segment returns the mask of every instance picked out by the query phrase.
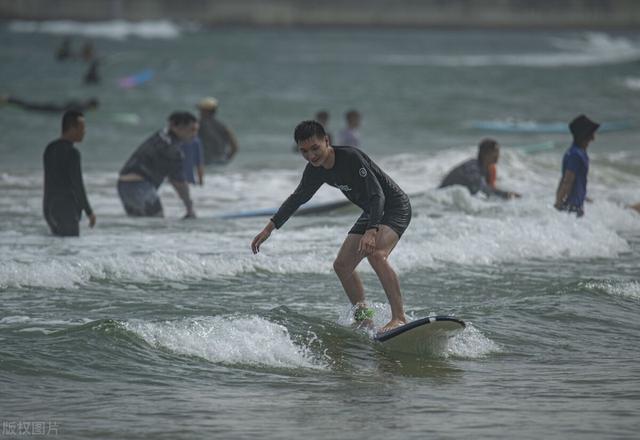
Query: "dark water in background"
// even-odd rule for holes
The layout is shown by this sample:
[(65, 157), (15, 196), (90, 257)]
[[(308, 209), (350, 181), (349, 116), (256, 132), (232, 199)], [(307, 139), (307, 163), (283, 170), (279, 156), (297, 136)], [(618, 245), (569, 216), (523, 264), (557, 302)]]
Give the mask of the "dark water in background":
[[(390, 436), (448, 438), (635, 438), (640, 425), (639, 309), (640, 217), (623, 206), (639, 202), (640, 35), (632, 33), (364, 30), (202, 30), (159, 23), (102, 25), (103, 35), (91, 37), (102, 60), (102, 84), (91, 88), (80, 83), (85, 67), (81, 62), (55, 63), (53, 52), (61, 40), (54, 24), (11, 23), (0, 30), (0, 77), (5, 92), (44, 101), (98, 95), (102, 108), (88, 115), (88, 133), (82, 149), (86, 184), (99, 224), (93, 231), (83, 226), (80, 240), (50, 238), (41, 215), (42, 150), (58, 134), (59, 118), (0, 106), (0, 409), (4, 436), (20, 422), (52, 422), (61, 438), (381, 438)], [(358, 212), (351, 208), (325, 216), (294, 218), (265, 244), (261, 255), (251, 256), (248, 244), (267, 219), (219, 220), (219, 213), (278, 205), (297, 183), (304, 162), (290, 152), (292, 126), (322, 107), (332, 112), (329, 130), (338, 133), (343, 112), (354, 106), (364, 114), (364, 149), (412, 195), (414, 221), (391, 258), (401, 277), (406, 307), (412, 317), (451, 313), (467, 321), (468, 327), (441, 355), (420, 359), (392, 356), (349, 328), (349, 307), (330, 264)], [(167, 219), (126, 219), (115, 190), (116, 173), (128, 156), (175, 109), (190, 109), (205, 94), (219, 98), (220, 117), (237, 132), (242, 152), (229, 167), (208, 169), (205, 186), (193, 190), (199, 220), (181, 223), (182, 208), (170, 188), (162, 188)], [(599, 134), (591, 148), (588, 215), (579, 221), (553, 211), (551, 204), (568, 135), (551, 133), (491, 133), (472, 128), (476, 121), (545, 123), (566, 122), (582, 111), (599, 121), (625, 121), (631, 128)], [(498, 184), (526, 195), (515, 202), (483, 201), (460, 189), (433, 190), (449, 168), (475, 153), (476, 142), (491, 134), (503, 144)], [(377, 307), (379, 325), (388, 316), (383, 293), (366, 262), (361, 269), (369, 297)], [(150, 67), (155, 70), (154, 80), (130, 91), (117, 87), (118, 78)], [(333, 200), (341, 195), (324, 188), (316, 199)], [(86, 27), (72, 24), (65, 30), (82, 35)]]

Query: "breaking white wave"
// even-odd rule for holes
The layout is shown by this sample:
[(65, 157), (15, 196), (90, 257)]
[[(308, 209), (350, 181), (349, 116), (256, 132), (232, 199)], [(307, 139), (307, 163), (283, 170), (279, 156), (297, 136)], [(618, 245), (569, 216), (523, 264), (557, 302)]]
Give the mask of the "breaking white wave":
[(606, 33), (586, 33), (582, 38), (569, 39), (557, 38), (551, 40), (551, 45), (557, 49), (552, 52), (506, 54), (493, 53), (483, 54), (442, 55), (424, 54), (411, 54), (378, 56), (376, 60), (384, 64), (416, 66), (431, 65), (454, 67), (516, 66), (545, 68), (554, 67), (577, 66), (592, 66), (640, 61), (640, 45), (636, 42), (620, 37), (613, 37)]
[(132, 37), (137, 37), (147, 39), (170, 39), (177, 38), (182, 32), (181, 28), (172, 22), (164, 20), (154, 21), (131, 22), (119, 20), (95, 22), (88, 23), (72, 21), (46, 21), (42, 22), (24, 21), (13, 21), (8, 25), (10, 31), (22, 33), (41, 33), (59, 35), (78, 35), (88, 37), (97, 37), (118, 40), (123, 40)]
[(322, 369), (327, 367), (321, 361), (315, 358), (312, 352), (307, 346), (294, 342), (286, 327), (256, 316), (240, 317), (232, 316), (218, 317), (203, 317), (174, 321), (155, 322), (137, 321), (129, 321), (122, 324), (126, 329), (136, 334), (152, 346), (167, 349), (179, 354), (199, 357), (215, 363), (252, 365), (282, 368), (303, 368)]

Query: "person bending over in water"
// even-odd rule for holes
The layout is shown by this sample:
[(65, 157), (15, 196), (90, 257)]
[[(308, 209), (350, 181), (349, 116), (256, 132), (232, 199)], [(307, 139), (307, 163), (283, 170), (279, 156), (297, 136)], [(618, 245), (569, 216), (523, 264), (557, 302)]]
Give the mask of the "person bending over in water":
[(348, 199), (364, 211), (348, 233), (333, 264), (334, 269), (352, 305), (356, 306), (355, 319), (362, 321), (370, 317), (370, 310), (366, 306), (363, 284), (355, 268), (366, 257), (377, 275), (384, 289), (391, 308), (391, 320), (380, 331), (387, 331), (406, 323), (405, 315), (398, 277), (388, 261), (389, 256), (410, 223), (411, 209), (409, 198), (391, 178), (386, 174), (365, 154), (355, 147), (343, 146), (332, 146), (322, 125), (316, 121), (303, 121), (295, 128), (294, 139), (303, 157), (308, 161), (300, 183), (297, 188), (286, 200), (260, 233), (256, 235), (251, 244), (253, 254), (258, 253), (263, 242), (267, 240), (274, 229), (279, 229), (298, 208), (312, 197), (322, 184), (326, 183), (341, 190)]
[(521, 197), (521, 195), (515, 192), (504, 191), (496, 188), (495, 183), (496, 165), (499, 158), (499, 144), (494, 139), (483, 139), (478, 146), (478, 154), (477, 158), (471, 159), (457, 166), (449, 172), (442, 182), (439, 188), (457, 185), (465, 186), (474, 195), (479, 192), (489, 196), (497, 196), (506, 199), (517, 197)]

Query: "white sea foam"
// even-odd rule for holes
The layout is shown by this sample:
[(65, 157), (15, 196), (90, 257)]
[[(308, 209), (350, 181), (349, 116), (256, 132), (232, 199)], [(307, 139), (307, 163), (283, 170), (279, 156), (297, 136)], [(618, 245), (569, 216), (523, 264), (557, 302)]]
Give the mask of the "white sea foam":
[(467, 358), (477, 358), (486, 356), (493, 353), (498, 353), (502, 351), (501, 347), (496, 343), (482, 334), (481, 332), (470, 323), (467, 323), (466, 328), (459, 334), (449, 340), (446, 351), (446, 356), (451, 356)]
[(557, 50), (550, 52), (507, 54), (499, 54), (495, 53), (483, 54), (443, 55), (420, 54), (388, 55), (377, 57), (375, 60), (383, 64), (418, 66), (425, 65), (433, 65), (457, 67), (512, 66), (538, 67), (543, 68), (570, 66), (589, 66), (624, 63), (640, 60), (640, 44), (625, 38), (616, 38), (604, 33), (594, 33), (585, 33), (581, 38), (552, 38), (551, 43)]
[[(24, 175), (24, 186), (16, 187), (22, 176), (4, 174), (0, 180), (0, 209), (16, 217), (16, 228), (6, 227), (0, 232), (0, 288), (25, 287), (75, 288), (97, 281), (148, 283), (207, 280), (253, 272), (288, 273), (332, 273), (332, 262), (345, 235), (359, 214), (357, 208), (319, 217), (292, 218), (283, 230), (275, 231), (256, 257), (248, 249), (252, 238), (264, 225), (267, 218), (205, 221), (224, 211), (277, 206), (297, 184), (301, 170), (269, 170), (268, 175), (250, 176), (238, 171), (222, 171), (211, 178), (208, 187), (193, 194), (201, 220), (188, 224), (176, 220), (182, 211), (179, 201), (167, 184), (161, 192), (168, 220), (125, 218), (114, 187), (114, 176), (107, 173), (85, 173), (94, 209), (99, 215), (99, 226), (93, 230), (84, 229), (80, 240), (59, 240), (48, 236), (41, 215), (41, 176)], [(427, 154), (406, 154), (378, 159), (381, 165), (412, 196), (413, 220), (390, 260), (399, 272), (440, 266), (444, 264), (481, 265), (537, 259), (592, 258), (614, 258), (630, 249), (625, 235), (640, 232), (640, 216), (624, 206), (637, 202), (639, 156), (636, 152), (592, 153), (593, 165), (590, 172), (589, 193), (596, 202), (586, 205), (587, 215), (580, 219), (556, 211), (552, 205), (558, 178), (559, 151), (530, 155), (507, 146), (503, 147), (498, 174), (498, 186), (525, 194), (522, 199), (505, 202), (472, 195), (463, 187), (434, 189), (449, 169), (475, 154), (475, 145)], [(336, 200), (344, 196), (326, 185), (317, 200)], [(22, 231), (23, 222), (38, 224), (42, 235)], [(369, 263), (363, 262), (359, 269), (371, 273)], [(257, 188), (255, 181), (267, 182)], [(228, 188), (222, 193), (215, 188)]]
[(624, 297), (637, 300), (640, 299), (640, 282), (636, 281), (623, 282), (602, 281), (598, 282), (590, 282), (585, 285), (589, 289), (604, 291), (611, 295)]
[(640, 89), (640, 78), (636, 77), (629, 77), (624, 79), (623, 83), (627, 88), (632, 90), (639, 91)]
[(60, 35), (79, 35), (89, 37), (95, 37), (122, 40), (133, 36), (148, 39), (170, 39), (178, 37), (181, 33), (181, 28), (172, 22), (164, 20), (156, 21), (129, 22), (121, 20), (86, 23), (71, 21), (46, 21), (42, 22), (24, 21), (14, 21), (9, 24), (8, 29), (14, 32), (27, 33), (42, 33)]
[(126, 329), (138, 335), (151, 345), (173, 351), (180, 354), (200, 357), (215, 363), (257, 365), (282, 368), (303, 368), (322, 369), (326, 368), (322, 361), (316, 359), (310, 349), (304, 345), (294, 342), (286, 327), (256, 316), (241, 317), (233, 316), (217, 317), (202, 317), (170, 322), (127, 321), (123, 324)]

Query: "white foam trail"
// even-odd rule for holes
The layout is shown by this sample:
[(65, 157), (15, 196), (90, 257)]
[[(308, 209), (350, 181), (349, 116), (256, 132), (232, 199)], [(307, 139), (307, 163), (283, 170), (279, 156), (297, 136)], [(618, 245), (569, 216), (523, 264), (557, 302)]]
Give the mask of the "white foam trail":
[(603, 33), (587, 33), (582, 38), (574, 39), (566, 39), (556, 38), (551, 41), (552, 45), (558, 48), (561, 52), (526, 53), (520, 54), (442, 55), (417, 54), (378, 56), (375, 61), (385, 64), (414, 66), (431, 65), (454, 67), (518, 66), (548, 68), (553, 67), (576, 66), (590, 66), (633, 62), (640, 59), (640, 45), (626, 38), (616, 38)]
[(624, 79), (623, 83), (627, 88), (635, 91), (639, 91), (640, 89), (640, 78), (634, 77), (629, 77)]
[(640, 282), (634, 281), (628, 282), (590, 282), (586, 284), (587, 289), (602, 290), (611, 295), (623, 297), (638, 300), (640, 299)]
[(496, 343), (485, 336), (468, 321), (464, 330), (459, 334), (449, 340), (447, 345), (446, 356), (452, 356), (466, 358), (478, 358), (486, 356), (493, 353), (498, 353), (502, 351), (501, 347)]
[(216, 363), (255, 365), (283, 368), (300, 368), (323, 369), (327, 366), (314, 357), (310, 349), (306, 346), (296, 345), (285, 327), (256, 316), (248, 317), (202, 317), (173, 322), (160, 322), (128, 321), (123, 324), (126, 329), (138, 335), (151, 345), (168, 349), (180, 354), (200, 357)]
[(9, 31), (23, 33), (42, 33), (58, 35), (80, 35), (88, 37), (98, 37), (119, 40), (123, 40), (133, 36), (148, 39), (170, 39), (177, 38), (181, 33), (180, 27), (166, 20), (153, 21), (131, 22), (120, 20), (86, 23), (62, 20), (64, 21), (46, 21), (42, 22), (24, 21), (13, 21), (8, 25)]

